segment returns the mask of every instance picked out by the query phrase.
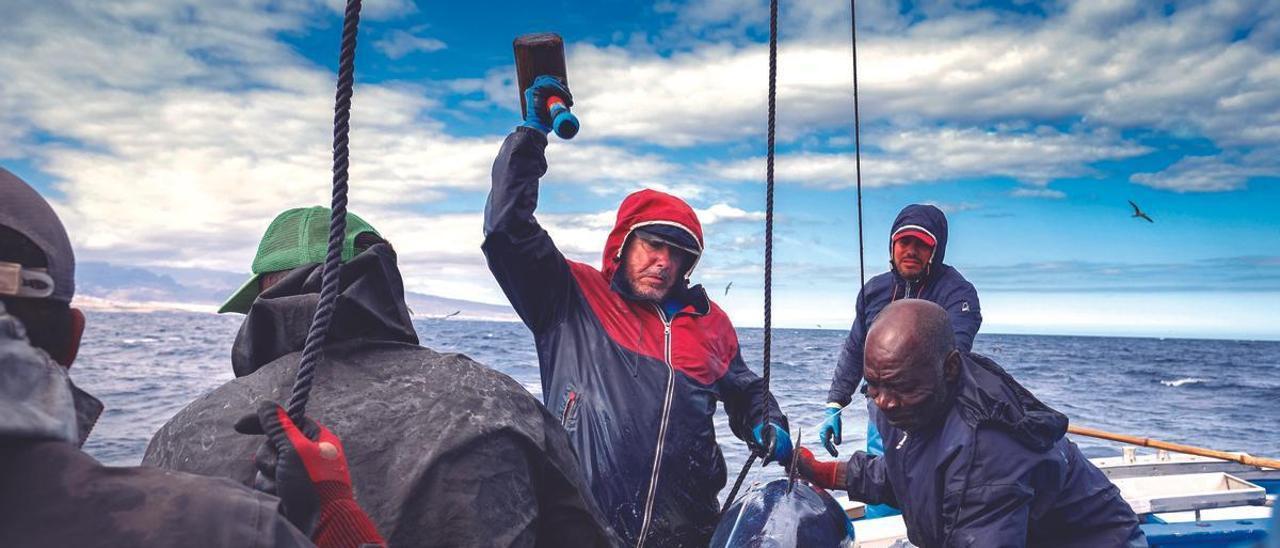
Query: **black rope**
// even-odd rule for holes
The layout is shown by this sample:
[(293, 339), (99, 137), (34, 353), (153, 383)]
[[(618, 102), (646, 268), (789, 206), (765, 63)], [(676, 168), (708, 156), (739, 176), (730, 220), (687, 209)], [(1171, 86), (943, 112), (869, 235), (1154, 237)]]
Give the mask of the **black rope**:
[[(765, 393), (769, 393), (771, 362), (771, 300), (774, 182), (775, 135), (776, 117), (777, 33), (777, 16), (778, 4), (777, 0), (770, 0), (770, 25), (768, 103), (768, 138), (767, 151), (764, 284), (764, 324), (762, 377)], [(725, 512), (733, 503), (750, 468), (760, 455), (758, 450), (753, 450), (740, 472), (722, 508), (721, 513)], [(770, 428), (770, 409), (766, 399), (763, 424), (766, 429)], [(766, 455), (771, 452), (777, 437), (773, 437), (769, 447), (764, 449)]]
[[(860, 117), (858, 95), (857, 47), (856, 38), (856, 0), (850, 0), (851, 10), (851, 31), (853, 79), (853, 89), (855, 122), (854, 126), (855, 140), (855, 163), (859, 257), (860, 287), (858, 295), (862, 297), (862, 291), (865, 285), (865, 270), (861, 173), (860, 166)], [(866, 332), (866, 314), (861, 314), (859, 318), (864, 336)]]
[(764, 387), (767, 393), (770, 384), (771, 346), (771, 293), (774, 193), (775, 124), (776, 112), (777, 37), (777, 0), (771, 0), (768, 107), (767, 168), (764, 271), (764, 322), (763, 345), (763, 375)]
[(322, 283), (318, 305), (305, 341), (303, 353), (287, 409), (290, 419), (301, 425), (312, 386), (316, 366), (319, 361), (333, 315), (338, 295), (342, 248), (346, 230), (346, 214), (348, 183), (348, 142), (350, 111), (354, 80), (354, 61), (361, 0), (348, 0), (343, 22), (334, 118), (333, 171), (333, 192), (328, 247), (322, 273)]

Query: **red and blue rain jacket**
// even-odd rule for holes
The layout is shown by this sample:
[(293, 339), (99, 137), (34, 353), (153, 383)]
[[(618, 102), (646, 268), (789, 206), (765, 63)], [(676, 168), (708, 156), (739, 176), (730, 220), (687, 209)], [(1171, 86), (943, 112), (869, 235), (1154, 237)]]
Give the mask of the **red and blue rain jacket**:
[(724, 460), (716, 440), (713, 419), (717, 401), (724, 403), (734, 435), (746, 441), (765, 415), (785, 428), (786, 421), (762, 380), (743, 363), (734, 329), (726, 314), (709, 299), (700, 285), (684, 289), (684, 307), (669, 318), (656, 304), (630, 298), (617, 273), (624, 245), (634, 228), (659, 223), (688, 230), (702, 246), (702, 229), (692, 209), (676, 197), (650, 190), (633, 193), (620, 206), (615, 225), (607, 239), (601, 268), (566, 259), (534, 217), (540, 179), (547, 170), (544, 135), (519, 127), (505, 142), (493, 166), (492, 185), (485, 212), (485, 240), (482, 247), (493, 275), (536, 340), (544, 404), (562, 420), (600, 508), (620, 536), (630, 544), (656, 546), (706, 546), (718, 519), (717, 494), (727, 481)]

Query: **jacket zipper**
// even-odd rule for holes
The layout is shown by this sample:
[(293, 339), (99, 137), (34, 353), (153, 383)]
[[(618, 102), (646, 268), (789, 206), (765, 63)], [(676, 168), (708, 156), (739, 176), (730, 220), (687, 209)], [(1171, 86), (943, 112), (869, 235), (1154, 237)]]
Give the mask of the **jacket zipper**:
[(577, 393), (574, 391), (569, 391), (568, 397), (564, 411), (562, 414), (562, 425), (567, 428), (569, 419), (577, 398)]
[(656, 496), (660, 459), (662, 455), (669, 418), (669, 413), (673, 395), (674, 379), (674, 372), (671, 355), (672, 341), (671, 321), (666, 317), (661, 308), (655, 305), (658, 315), (662, 319), (664, 326), (664, 362), (668, 370), (668, 379), (660, 423), (657, 447), (655, 451), (650, 483), (641, 530), (637, 540), (637, 547), (643, 546), (652, 518), (653, 508)]

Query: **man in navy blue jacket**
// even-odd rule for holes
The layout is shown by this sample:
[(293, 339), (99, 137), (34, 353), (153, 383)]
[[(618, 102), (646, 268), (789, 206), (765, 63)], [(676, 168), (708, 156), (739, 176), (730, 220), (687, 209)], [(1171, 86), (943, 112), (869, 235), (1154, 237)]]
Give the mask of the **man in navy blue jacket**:
[(911, 544), (932, 547), (1020, 547), (1024, 546), (1091, 547), (1146, 546), (1137, 518), (1116, 487), (1065, 436), (1068, 418), (1039, 401), (991, 359), (958, 350), (948, 313), (932, 302), (907, 298), (884, 308), (866, 339), (865, 377), (869, 396), (880, 411), (874, 417), (887, 445), (882, 457), (857, 451), (845, 463), (817, 461), (807, 449), (800, 447), (799, 472), (821, 487), (846, 490), (852, 499), (901, 507)]
[[(908, 298), (924, 299), (941, 305), (949, 314), (957, 346), (963, 353), (970, 350), (982, 320), (976, 289), (956, 269), (944, 263), (948, 237), (947, 219), (940, 209), (931, 205), (911, 204), (900, 211), (892, 226), (890, 236), (890, 271), (873, 277), (861, 290), (856, 301), (856, 318), (843, 346), (829, 391), (825, 419), (819, 431), (819, 438), (832, 456), (839, 454), (835, 447), (842, 442), (840, 410), (849, 404), (863, 377), (863, 347), (868, 327), (882, 310), (893, 301)], [(874, 454), (884, 453), (881, 440), (872, 417), (868, 421), (867, 449)], [(872, 509), (872, 515), (886, 515), (894, 511), (890, 508)], [(874, 408), (868, 404), (869, 414), (874, 415)]]
[(703, 231), (694, 211), (679, 198), (649, 189), (629, 194), (619, 207), (616, 223), (607, 239), (600, 268), (566, 259), (534, 217), (540, 180), (547, 168), (545, 156), (549, 118), (542, 106), (552, 92), (572, 104), (566, 89), (552, 78), (540, 77), (527, 92), (526, 122), (507, 137), (493, 166), (492, 187), (486, 206), (483, 249), (491, 272), (536, 340), (544, 404), (562, 420), (597, 502), (617, 533), (631, 546), (707, 546), (718, 519), (717, 493), (726, 484), (726, 469), (712, 423), (717, 401), (723, 402), (734, 434), (757, 449), (776, 446), (766, 460), (787, 461), (791, 448), (785, 419), (762, 380), (744, 364), (733, 327), (724, 311), (714, 304), (700, 285), (688, 286), (688, 279), (703, 249)]

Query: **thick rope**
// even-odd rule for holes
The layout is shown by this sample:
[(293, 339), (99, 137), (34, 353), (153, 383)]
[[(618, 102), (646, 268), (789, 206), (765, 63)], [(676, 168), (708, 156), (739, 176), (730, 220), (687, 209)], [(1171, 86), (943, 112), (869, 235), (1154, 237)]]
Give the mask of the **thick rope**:
[[(863, 221), (862, 190), (860, 163), (860, 117), (858, 95), (858, 62), (856, 36), (856, 0), (851, 0), (851, 31), (853, 79), (853, 91), (855, 122), (854, 126), (855, 140), (855, 161), (859, 257), (860, 289), (858, 294), (860, 298), (865, 284), (865, 267)], [(866, 315), (862, 313), (859, 317), (862, 329), (862, 333), (866, 334)]]
[[(770, 25), (768, 103), (768, 120), (766, 188), (765, 248), (764, 269), (764, 323), (762, 379), (766, 394), (769, 394), (771, 362), (771, 303), (774, 179), (776, 110), (777, 50), (777, 16), (778, 4), (777, 0), (770, 0)], [(761, 456), (755, 449), (742, 468), (721, 510), (722, 515), (732, 505), (750, 468), (758, 457), (765, 456), (772, 451), (776, 438)], [(766, 399), (765, 408), (763, 413), (765, 428), (769, 429), (770, 419), (770, 410)]]
[(767, 166), (764, 273), (764, 318), (762, 379), (767, 394), (770, 384), (771, 356), (771, 294), (773, 230), (775, 137), (776, 100), (777, 48), (777, 0), (771, 0), (768, 107)]
[(349, 129), (350, 110), (354, 79), (354, 61), (361, 0), (348, 0), (344, 18), (339, 63), (334, 122), (332, 205), (327, 255), (323, 266), (321, 291), (315, 314), (304, 345), (303, 353), (287, 409), (290, 418), (297, 424), (302, 424), (315, 373), (333, 316), (338, 295), (342, 248), (346, 230), (346, 214), (348, 183)]

